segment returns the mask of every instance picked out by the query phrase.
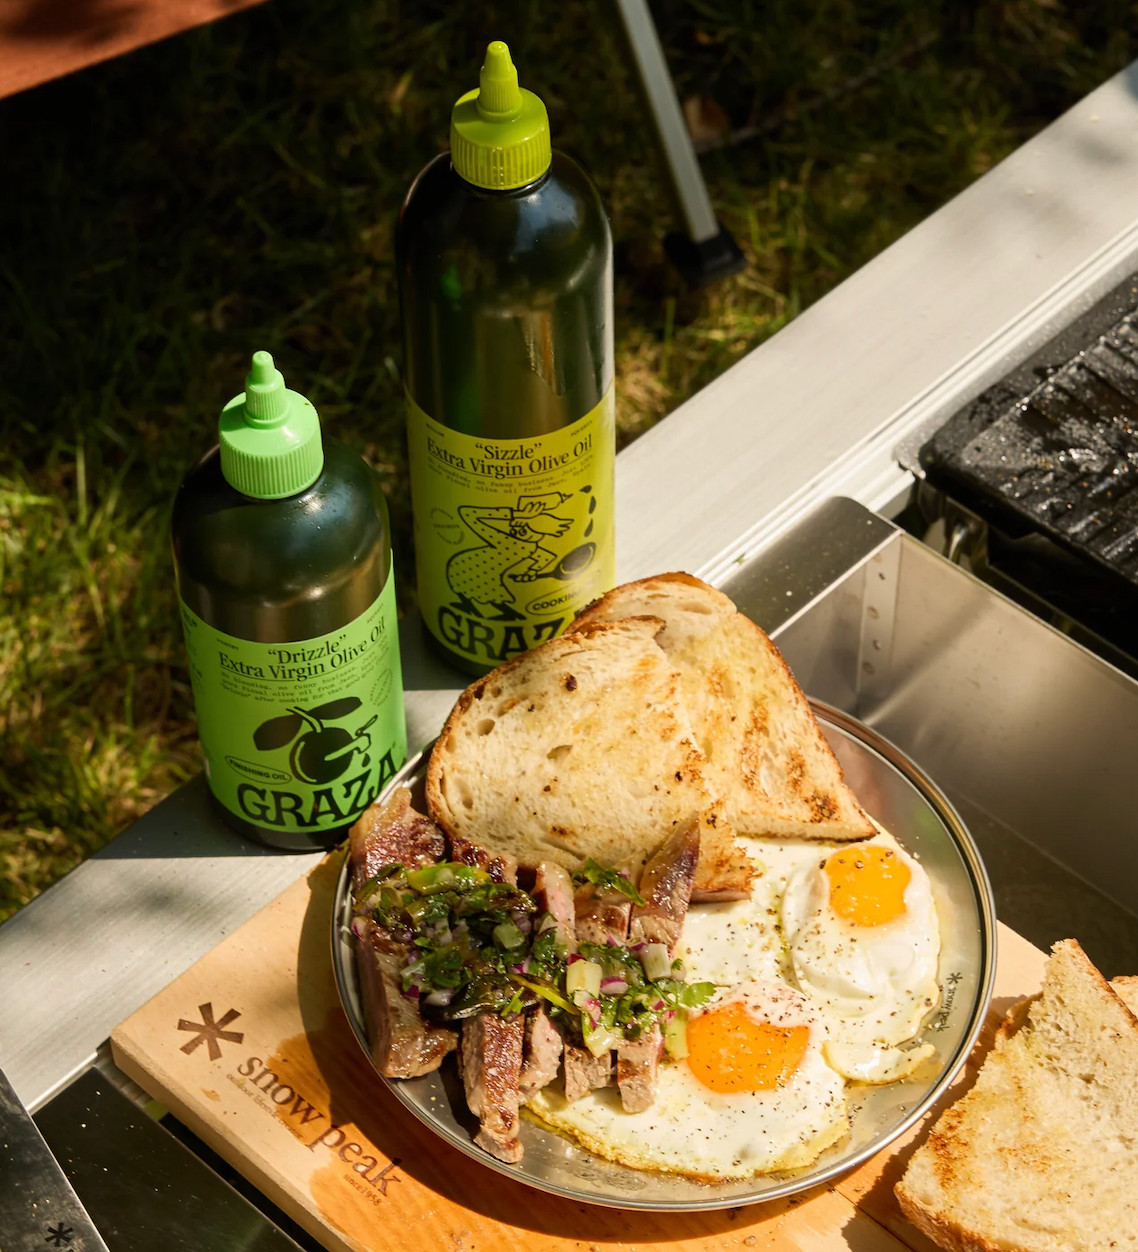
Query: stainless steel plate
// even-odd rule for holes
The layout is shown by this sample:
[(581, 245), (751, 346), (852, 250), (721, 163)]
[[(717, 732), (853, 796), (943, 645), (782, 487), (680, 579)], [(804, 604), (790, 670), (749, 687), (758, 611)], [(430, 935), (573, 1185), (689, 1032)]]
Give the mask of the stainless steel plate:
[[(501, 1164), (472, 1143), (477, 1124), (467, 1111), (452, 1059), (434, 1074), (410, 1081), (384, 1080), (399, 1100), (443, 1139), (489, 1168), (540, 1189), (578, 1201), (631, 1209), (687, 1211), (733, 1207), (788, 1196), (836, 1177), (878, 1152), (920, 1118), (962, 1066), (980, 1029), (990, 999), (995, 969), (995, 914), (990, 885), (972, 839), (946, 799), (910, 760), (869, 728), (840, 711), (812, 701), (819, 722), (863, 806), (921, 861), (931, 880), (941, 923), (941, 1001), (919, 1039), (934, 1045), (937, 1074), (884, 1087), (850, 1087), (851, 1134), (808, 1168), (715, 1184), (633, 1169), (606, 1161), (533, 1124), (522, 1123), (523, 1161), (516, 1165)], [(350, 873), (345, 856), (333, 918), (332, 950), (339, 992), (356, 1037), (369, 1055), (352, 948)], [(410, 786), (421, 804), (427, 752), (409, 761), (388, 787)]]

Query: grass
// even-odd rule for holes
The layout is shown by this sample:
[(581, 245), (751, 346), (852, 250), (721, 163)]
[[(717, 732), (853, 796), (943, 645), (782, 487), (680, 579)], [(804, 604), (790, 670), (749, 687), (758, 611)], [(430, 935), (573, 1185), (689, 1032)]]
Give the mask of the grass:
[(680, 94), (698, 114), (705, 176), (720, 215), (748, 255), (746, 272), (705, 292), (686, 291), (663, 261), (659, 239), (672, 226), (665, 187), (615, 24), (604, 5), (566, 4), (274, 0), (268, 5), (0, 103), (5, 192), (0, 199), (0, 592), (0, 919), (22, 905), (198, 769), (192, 710), (174, 607), (166, 534), (169, 500), (184, 470), (210, 444), (219, 406), (239, 388), (250, 352), (263, 345), (320, 410), (326, 428), (370, 457), (389, 494), (404, 608), (413, 586), (392, 249), (392, 220), (411, 177), (445, 142), (450, 101), (472, 83), (487, 39), (507, 37), (524, 79), (547, 99), (557, 144), (586, 162), (606, 198), (618, 243), (617, 376), (620, 441), (632, 440), (1135, 56), (1135, 5), (1114, 0), (979, 0), (966, 6), (908, 1), (654, 0), (652, 8)]

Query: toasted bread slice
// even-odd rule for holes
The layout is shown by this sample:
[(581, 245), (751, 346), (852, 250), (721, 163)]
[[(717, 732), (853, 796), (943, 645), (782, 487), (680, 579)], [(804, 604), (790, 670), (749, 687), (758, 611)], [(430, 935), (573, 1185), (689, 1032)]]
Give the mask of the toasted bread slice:
[(707, 757), (706, 780), (711, 791), (722, 801), (725, 817), (740, 835), (852, 840), (872, 837), (877, 831), (850, 790), (804, 694), (772, 641), (724, 595), (691, 575), (674, 572), (619, 586), (584, 610), (569, 630), (640, 615), (653, 615), (666, 623), (656, 640), (678, 670), (697, 743)]
[(471, 841), (531, 868), (546, 859), (576, 870), (587, 858), (622, 869), (636, 880), (646, 860), (680, 823), (702, 814), (699, 888), (713, 890), (727, 882), (745, 891), (752, 875), (751, 862), (715, 817), (704, 779), (706, 759), (695, 743), (676, 672), (654, 640), (662, 624), (652, 617), (595, 624), (548, 642), (508, 662), (468, 687), (458, 700), (433, 749), (427, 771), (426, 795), (431, 814), (452, 840)]
[(954, 1252), (1062, 1252), (1138, 1248), (1138, 1052), (1138, 1020), (1117, 992), (1134, 990), (1125, 982), (1117, 989), (1108, 984), (1073, 939), (1054, 945), (1039, 996), (1016, 1007), (1005, 1021), (972, 1089), (941, 1116), (923, 1145), (915, 1152), (895, 1190), (903, 1211), (933, 1241)]

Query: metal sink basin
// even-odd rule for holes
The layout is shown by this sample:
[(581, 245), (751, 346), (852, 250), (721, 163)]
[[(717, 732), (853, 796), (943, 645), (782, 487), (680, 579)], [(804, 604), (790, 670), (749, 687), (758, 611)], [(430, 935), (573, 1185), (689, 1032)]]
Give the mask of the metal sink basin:
[(760, 557), (742, 566), (722, 587), (738, 605), (772, 634), (807, 693), (855, 715), (910, 756), (948, 795), (977, 842), (991, 879), (1000, 920), (1045, 950), (1058, 939), (1075, 937), (1107, 977), (1138, 970), (1138, 683), (883, 519), (848, 499), (830, 499)]

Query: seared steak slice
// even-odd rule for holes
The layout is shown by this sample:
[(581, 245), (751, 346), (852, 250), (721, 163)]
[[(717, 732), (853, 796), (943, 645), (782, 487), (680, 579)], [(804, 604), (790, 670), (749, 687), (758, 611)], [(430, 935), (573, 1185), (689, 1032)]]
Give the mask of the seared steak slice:
[[(558, 1073), (564, 1046), (562, 1035), (541, 1003), (530, 1011), (527, 1021), (526, 1049), (521, 1084), (521, 1095), (523, 1102), (554, 1079)], [(575, 947), (573, 884), (569, 873), (557, 863), (543, 861), (537, 865), (532, 895), (540, 912), (552, 916), (559, 945), (564, 953), (572, 952)]]
[(656, 1076), (662, 1041), (662, 1036), (658, 1026), (654, 1026), (634, 1040), (623, 1040), (617, 1043), (615, 1073), (623, 1108), (629, 1112), (643, 1111), (654, 1102)]
[[(505, 1020), (497, 1012), (486, 1012), (462, 1021), (459, 1060), (468, 1106), (481, 1122), (474, 1141), (498, 1159), (511, 1163), (522, 1160), (523, 1149), (517, 1134), (519, 1121), (520, 1087), (526, 1032), (526, 1016), (519, 1013)], [(495, 882), (516, 883), (516, 863), (509, 857), (491, 857), (485, 849), (469, 841), (451, 841), (451, 855), (457, 861), (487, 871)]]
[(512, 858), (505, 856), (492, 856), (481, 846), (472, 842), (456, 838), (450, 838), (450, 856), (453, 861), (486, 871), (494, 882), (515, 884), (517, 880), (517, 864)]
[(661, 846), (647, 862), (642, 873), (638, 889), (645, 904), (633, 906), (629, 926), (630, 943), (663, 943), (673, 954), (679, 940), (690, 899), (699, 859), (700, 841), (698, 820), (694, 818), (689, 823), (678, 828)]
[(408, 948), (392, 939), (386, 931), (370, 920), (357, 918), (355, 922), (357, 968), (359, 973), (361, 996), (373, 1063), (383, 1075), (394, 1078), (414, 1078), (437, 1069), (445, 1055), (456, 1047), (456, 1033), (448, 1028), (429, 1026), (420, 1016), (416, 1002), (401, 993), (400, 970), (408, 959)]
[(563, 1047), (562, 1036), (543, 1006), (539, 1004), (529, 1011), (526, 1017), (525, 1038), (522, 1069), (519, 1081), (519, 1096), (522, 1102), (553, 1081), (559, 1070)]
[[(699, 822), (694, 818), (670, 836), (645, 864), (638, 887), (645, 904), (632, 906), (629, 924), (629, 943), (663, 943), (672, 954), (679, 940), (690, 899), (699, 859)], [(638, 1038), (621, 1042), (616, 1049), (616, 1077), (624, 1110), (633, 1113), (646, 1110), (654, 1102), (657, 1071), (663, 1044), (661, 1028), (654, 1024)]]
[(626, 942), (632, 902), (620, 892), (601, 890), (588, 882), (576, 889), (574, 897), (575, 931), (577, 942), (606, 943), (610, 937), (616, 942), (622, 944)]
[(657, 1071), (663, 1045), (662, 1034), (659, 1025), (655, 1023), (637, 1039), (620, 1043), (616, 1050), (616, 1078), (624, 1110), (630, 1113), (641, 1112), (650, 1107), (654, 1100)]
[(432, 820), (411, 808), (411, 791), (400, 787), (385, 805), (374, 804), (365, 811), (351, 828), (349, 839), (349, 855), (351, 859), (353, 887), (357, 892), (364, 883), (386, 865), (399, 864), (412, 868), (434, 863), (442, 859), (446, 850), (445, 836)]
[[(598, 888), (592, 884), (586, 883), (576, 889), (574, 896), (574, 918), (576, 943), (589, 942), (602, 945), (610, 939), (623, 945), (627, 939), (631, 901), (621, 893)], [(585, 1047), (566, 1043), (564, 1057), (566, 1099), (571, 1102), (593, 1089), (611, 1085), (614, 1077), (614, 1060), (611, 1051), (596, 1057)]]
[(550, 914), (554, 920), (558, 937), (565, 952), (573, 952), (576, 943), (574, 891), (571, 877), (563, 867), (553, 862), (543, 861), (537, 865), (532, 895), (540, 911)]
[[(380, 1072), (392, 1078), (411, 1078), (436, 1070), (445, 1055), (458, 1044), (454, 1031), (430, 1026), (421, 1018), (416, 1001), (403, 995), (400, 971), (411, 958), (411, 949), (369, 918), (356, 917), (353, 926), (361, 997), (373, 1062)], [(355, 893), (385, 866), (399, 864), (412, 869), (437, 862), (445, 852), (445, 838), (435, 823), (412, 808), (410, 791), (401, 787), (385, 805), (374, 804), (365, 811), (350, 830), (349, 849), (353, 887)]]
[(523, 1150), (518, 1135), (519, 1113), (519, 1082), (522, 1064), (526, 1020), (521, 1013), (505, 1020), (496, 1013), (484, 1013), (462, 1021), (460, 1065), (468, 1106), (480, 1120), (480, 1128), (474, 1141), (501, 1161), (513, 1163), (522, 1160)]
[(591, 1090), (611, 1085), (614, 1077), (613, 1054), (609, 1051), (596, 1058), (583, 1046), (567, 1043), (564, 1050), (565, 1097), (568, 1102), (573, 1102)]

